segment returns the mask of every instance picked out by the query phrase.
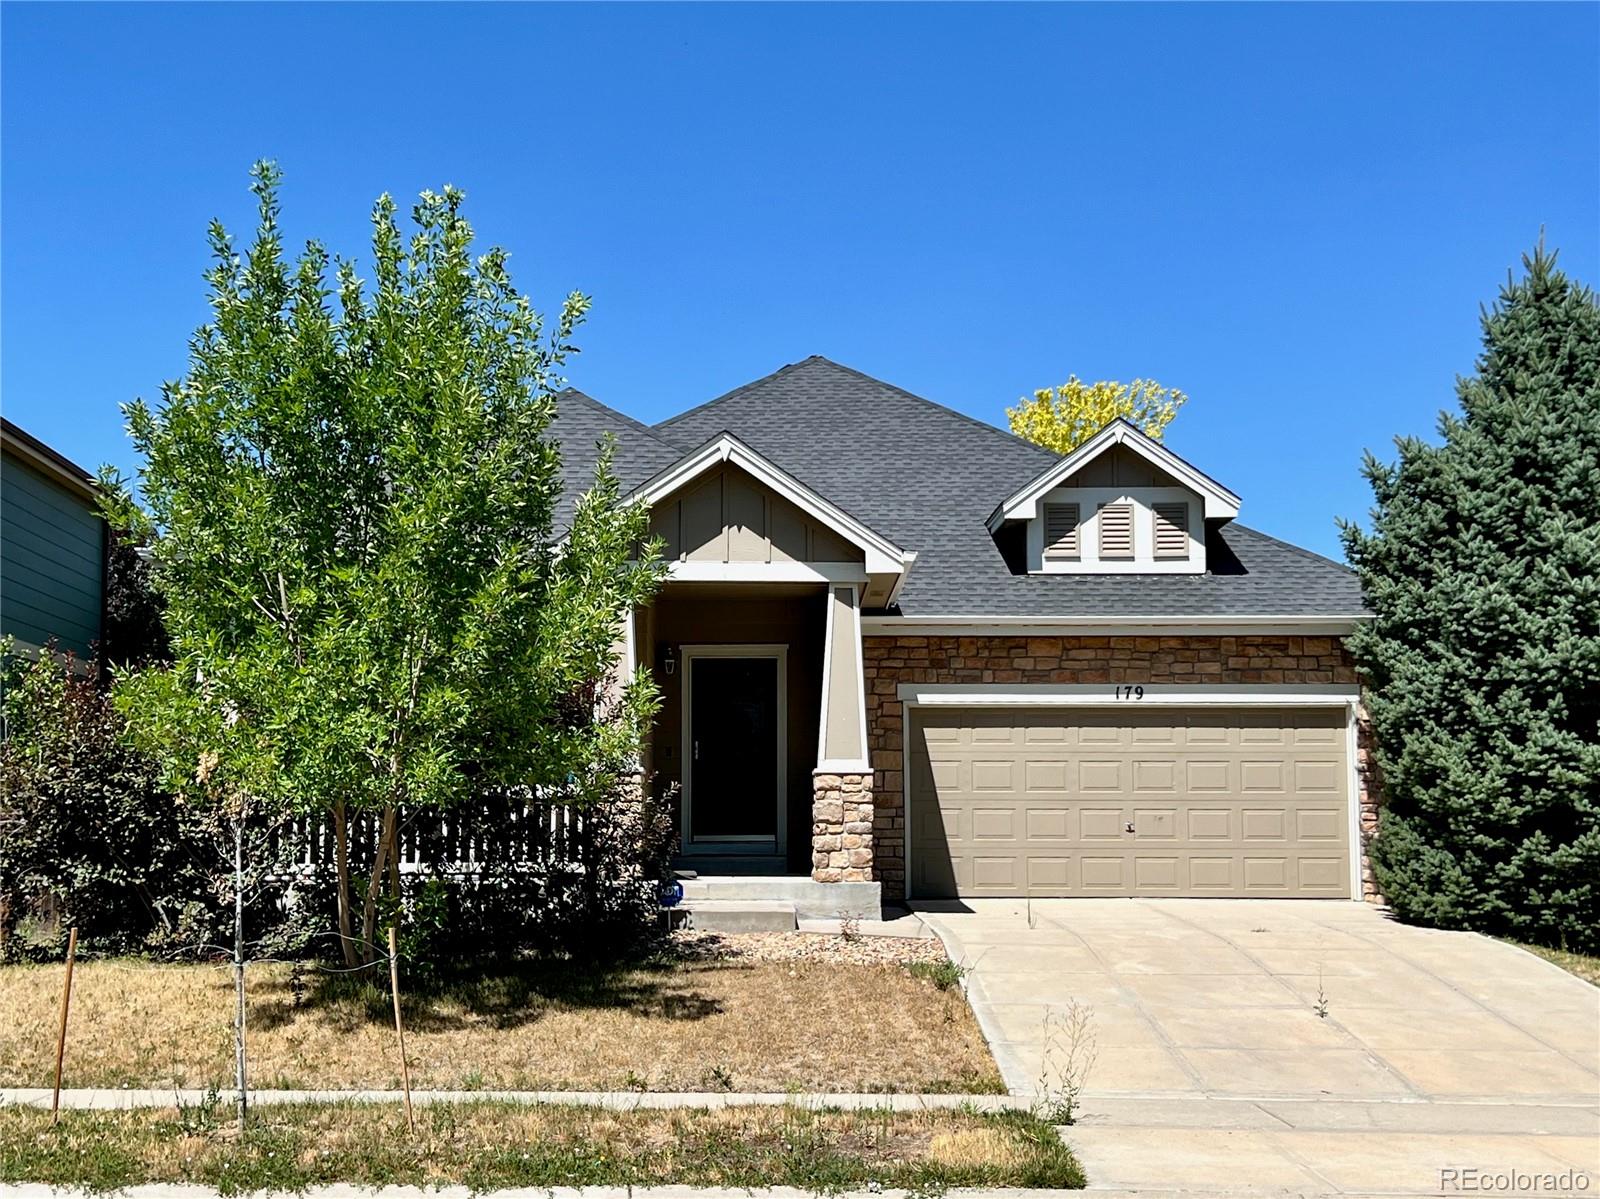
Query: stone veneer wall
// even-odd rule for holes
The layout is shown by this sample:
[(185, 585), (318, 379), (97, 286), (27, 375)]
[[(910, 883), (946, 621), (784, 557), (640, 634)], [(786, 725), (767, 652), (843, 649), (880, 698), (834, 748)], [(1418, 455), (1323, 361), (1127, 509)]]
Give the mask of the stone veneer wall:
[[(1339, 638), (1306, 636), (1021, 637), (1017, 636), (867, 636), (863, 644), (870, 760), (875, 768), (870, 794), (875, 854), (869, 849), (873, 875), (882, 881), (886, 898), (904, 896), (906, 828), (903, 787), (903, 708), (896, 693), (900, 683), (1073, 684), (1091, 683), (1260, 684), (1356, 683), (1355, 669)], [(1363, 891), (1367, 899), (1381, 902), (1364, 847), (1376, 829), (1381, 801), (1364, 719), (1357, 742)]]
[(812, 878), (820, 882), (867, 882), (873, 878), (874, 844), (874, 797), (872, 773), (832, 773), (818, 772), (813, 775)]

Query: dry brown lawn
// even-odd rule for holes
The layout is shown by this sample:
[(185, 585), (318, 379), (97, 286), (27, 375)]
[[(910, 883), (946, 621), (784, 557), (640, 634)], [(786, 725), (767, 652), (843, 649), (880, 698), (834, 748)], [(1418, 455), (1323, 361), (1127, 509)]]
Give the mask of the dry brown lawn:
[[(613, 970), (544, 964), (481, 974), (405, 998), (407, 1045), (413, 1087), (447, 1089), (834, 1091), (998, 1091), (1004, 1088), (963, 995), (911, 977), (903, 967), (806, 962), (674, 960)], [(226, 967), (107, 961), (81, 964), (76, 972), (64, 1083), (70, 1087), (148, 1087), (225, 1085), (231, 1077), (231, 979)], [(387, 988), (305, 968), (296, 989), (287, 964), (267, 964), (250, 968), (249, 1044), (252, 1086), (267, 1088), (395, 1088), (400, 1082)], [(0, 969), (0, 1086), (47, 1086), (51, 1079), (61, 967), (14, 966)]]

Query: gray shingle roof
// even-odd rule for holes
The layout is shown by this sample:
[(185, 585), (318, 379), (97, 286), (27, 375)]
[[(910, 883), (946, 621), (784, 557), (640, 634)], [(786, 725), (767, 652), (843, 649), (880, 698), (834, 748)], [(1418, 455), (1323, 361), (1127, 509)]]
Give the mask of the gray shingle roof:
[[(670, 463), (655, 458), (668, 443), (683, 453), (726, 430), (879, 533), (918, 555), (897, 610), (908, 616), (1345, 616), (1363, 611), (1356, 575), (1339, 564), (1232, 522), (1208, 537), (1208, 573), (1201, 575), (1014, 575), (984, 523), (998, 502), (1046, 469), (1058, 456), (999, 429), (818, 356), (791, 365), (644, 431), (652, 441), (635, 459), (643, 473), (622, 480), (635, 485)], [(618, 422), (644, 429), (617, 413)]]
[(578, 498), (591, 485), (601, 439), (609, 432), (617, 441), (613, 467), (624, 487), (629, 489), (681, 459), (683, 450), (659, 437), (650, 427), (607, 406), (571, 387), (556, 395), (556, 414), (546, 435), (561, 444), (563, 495), (556, 511), (556, 528), (567, 528)]

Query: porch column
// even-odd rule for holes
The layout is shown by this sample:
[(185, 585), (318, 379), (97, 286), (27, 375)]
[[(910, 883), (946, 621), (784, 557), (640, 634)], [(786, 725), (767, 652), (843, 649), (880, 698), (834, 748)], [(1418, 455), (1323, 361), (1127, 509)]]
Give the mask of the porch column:
[(872, 770), (867, 757), (866, 711), (862, 660), (859, 587), (854, 584), (830, 584), (828, 591), (817, 767), (814, 772), (812, 840), (813, 879), (822, 882), (870, 882), (873, 872), (873, 817)]

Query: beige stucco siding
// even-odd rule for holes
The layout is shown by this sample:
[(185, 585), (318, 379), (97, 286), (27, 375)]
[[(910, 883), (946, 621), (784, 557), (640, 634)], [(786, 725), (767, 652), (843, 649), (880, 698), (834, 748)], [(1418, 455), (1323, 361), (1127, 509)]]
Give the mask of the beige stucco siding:
[(737, 468), (723, 466), (695, 480), (678, 493), (657, 502), (652, 509), (651, 531), (666, 543), (665, 557), (670, 561), (735, 563), (796, 562), (863, 563), (863, 552)]

